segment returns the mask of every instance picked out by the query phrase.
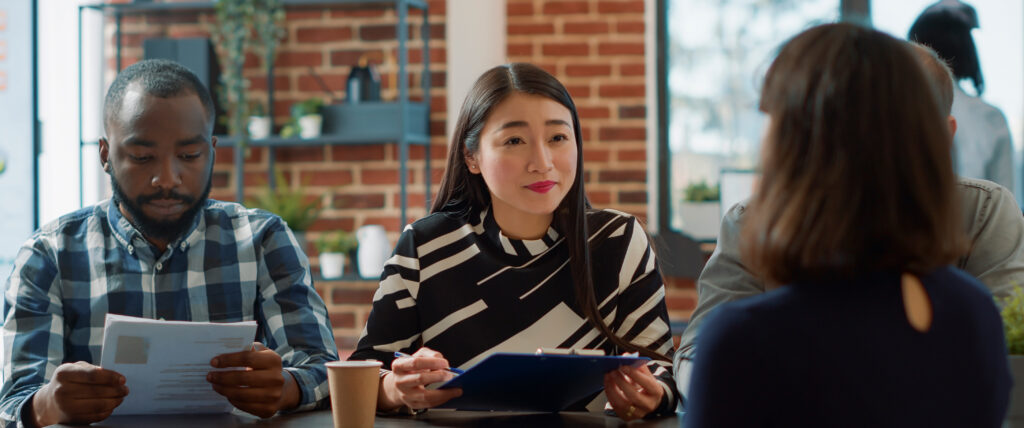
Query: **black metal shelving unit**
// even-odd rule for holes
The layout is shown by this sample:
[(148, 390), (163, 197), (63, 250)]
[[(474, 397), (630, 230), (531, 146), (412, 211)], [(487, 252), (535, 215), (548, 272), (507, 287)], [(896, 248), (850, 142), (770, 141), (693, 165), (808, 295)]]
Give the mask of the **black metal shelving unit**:
[[(286, 8), (394, 8), (397, 14), (396, 35), (398, 43), (398, 99), (393, 102), (368, 102), (338, 106), (342, 110), (344, 123), (336, 126), (337, 132), (311, 139), (271, 137), (247, 142), (249, 146), (267, 148), (270, 186), (274, 185), (275, 147), (336, 145), (397, 144), (400, 164), (400, 183), (401, 224), (406, 224), (407, 217), (409, 145), (422, 145), (425, 149), (424, 183), (428, 210), (431, 180), (430, 151), (430, 52), (429, 45), (430, 35), (428, 3), (424, 0), (281, 0)], [(153, 13), (186, 13), (210, 11), (214, 8), (214, 1), (197, 2), (89, 4), (79, 6), (78, 23), (79, 135), (80, 139), (79, 156), (80, 177), (83, 170), (82, 148), (98, 142), (84, 140), (82, 118), (82, 18), (85, 11), (90, 10), (114, 17), (115, 25), (116, 67), (121, 70), (123, 16)], [(422, 75), (423, 100), (419, 102), (410, 101), (407, 69), (408, 63), (408, 23), (410, 8), (422, 10), (421, 34), (424, 69)], [(234, 150), (234, 162), (236, 177), (236, 201), (242, 201), (244, 196), (244, 181), (243, 177), (244, 157), (243, 150)], [(274, 70), (272, 64), (268, 71), (268, 105), (272, 110), (274, 95)], [(236, 146), (239, 139), (229, 136), (218, 136), (219, 146)], [(80, 178), (80, 196), (83, 189)]]

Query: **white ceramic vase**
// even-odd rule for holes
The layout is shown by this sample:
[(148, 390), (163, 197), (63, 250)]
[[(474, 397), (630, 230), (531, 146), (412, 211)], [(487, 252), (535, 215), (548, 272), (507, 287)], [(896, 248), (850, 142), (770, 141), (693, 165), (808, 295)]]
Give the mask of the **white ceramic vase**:
[(299, 118), (300, 138), (307, 139), (316, 138), (321, 135), (322, 121), (322, 116), (318, 114), (313, 115), (306, 115)]
[(250, 138), (254, 140), (259, 140), (267, 138), (270, 134), (271, 130), (271, 118), (266, 116), (251, 116), (249, 118), (247, 127)]
[(380, 225), (365, 225), (356, 230), (356, 236), (358, 241), (357, 260), (360, 277), (367, 279), (379, 279), (385, 263), (389, 257), (391, 252), (391, 247), (387, 238), (385, 228)]
[(681, 230), (695, 240), (716, 240), (721, 224), (721, 214), (720, 203), (716, 201), (714, 202), (682, 202), (680, 209), (683, 224)]
[(325, 253), (320, 253), (318, 257), (319, 258), (321, 277), (324, 279), (335, 279), (340, 278), (344, 275), (345, 257), (344, 253), (338, 253), (329, 252)]

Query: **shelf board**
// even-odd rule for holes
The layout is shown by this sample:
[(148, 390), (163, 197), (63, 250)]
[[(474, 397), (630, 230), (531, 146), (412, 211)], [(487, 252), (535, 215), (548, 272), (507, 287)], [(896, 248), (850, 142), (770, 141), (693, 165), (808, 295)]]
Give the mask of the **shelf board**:
[[(426, 104), (419, 102), (410, 102), (405, 104), (404, 130), (397, 126), (402, 112), (402, 104), (395, 102), (365, 102), (357, 104), (331, 104), (323, 108), (324, 123), (322, 135), (318, 138), (304, 139), (296, 137), (286, 138), (275, 136), (258, 140), (249, 140), (248, 146), (273, 146), (350, 145), (390, 143), (405, 141), (411, 144), (425, 145), (430, 143), (429, 126), (427, 118), (428, 110)], [(236, 144), (237, 138), (218, 136), (218, 144), (228, 146)]]
[[(80, 8), (86, 8), (106, 12), (114, 12), (124, 14), (136, 14), (157, 11), (172, 11), (183, 12), (213, 10), (215, 2), (209, 1), (164, 2), (155, 1), (140, 3), (100, 3), (80, 5)], [(284, 7), (393, 7), (404, 2), (411, 7), (426, 10), (427, 6), (426, 0), (282, 0)]]
[[(306, 146), (329, 145), (363, 145), (387, 143), (395, 143), (399, 139), (389, 138), (379, 138), (375, 139), (355, 138), (342, 135), (325, 135), (319, 137), (306, 139), (297, 137), (282, 138), (278, 136), (274, 136), (258, 140), (249, 140), (247, 144), (250, 147), (287, 147)], [(238, 141), (237, 137), (222, 135), (217, 136), (218, 147), (231, 147), (236, 145)], [(425, 145), (426, 143), (415, 141), (410, 141), (410, 144), (419, 145)]]

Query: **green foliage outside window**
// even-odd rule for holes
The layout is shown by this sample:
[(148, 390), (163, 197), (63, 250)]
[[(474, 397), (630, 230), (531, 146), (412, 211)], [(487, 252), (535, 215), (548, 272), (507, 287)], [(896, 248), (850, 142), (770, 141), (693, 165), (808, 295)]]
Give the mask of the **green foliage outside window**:
[(705, 181), (699, 181), (701, 182), (691, 183), (684, 191), (684, 201), (699, 202), (718, 201), (720, 199), (719, 186), (710, 187)]
[(1015, 284), (1012, 292), (1009, 296), (1002, 298), (997, 298), (997, 301), (1002, 304), (1001, 314), (1002, 318), (1007, 348), (1010, 354), (1014, 354), (1019, 355), (1024, 354), (1024, 292), (1019, 285)]

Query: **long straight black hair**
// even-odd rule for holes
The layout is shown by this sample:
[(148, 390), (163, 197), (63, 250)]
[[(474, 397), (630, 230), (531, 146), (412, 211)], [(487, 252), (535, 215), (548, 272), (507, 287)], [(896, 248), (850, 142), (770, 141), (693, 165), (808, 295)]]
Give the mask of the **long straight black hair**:
[(555, 227), (564, 235), (570, 258), (570, 266), (576, 298), (588, 321), (621, 350), (638, 352), (651, 358), (665, 360), (664, 356), (650, 350), (632, 344), (618, 337), (602, 319), (594, 292), (586, 214), (591, 207), (584, 190), (582, 136), (577, 110), (566, 88), (553, 76), (535, 65), (524, 63), (513, 63), (495, 67), (485, 72), (474, 84), (462, 105), (449, 148), (448, 159), (438, 194), (431, 208), (432, 213), (442, 212), (465, 218), (491, 204), (490, 193), (481, 175), (469, 173), (465, 157), (474, 155), (479, 150), (480, 136), (492, 109), (514, 92), (547, 97), (566, 107), (571, 113), (577, 148), (576, 172), (572, 186), (554, 212), (553, 221)]

